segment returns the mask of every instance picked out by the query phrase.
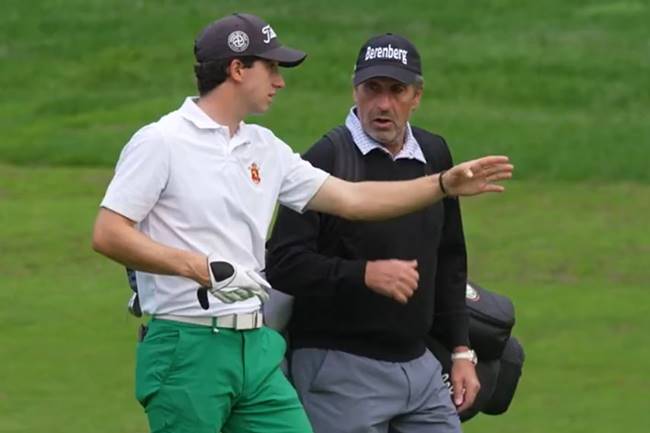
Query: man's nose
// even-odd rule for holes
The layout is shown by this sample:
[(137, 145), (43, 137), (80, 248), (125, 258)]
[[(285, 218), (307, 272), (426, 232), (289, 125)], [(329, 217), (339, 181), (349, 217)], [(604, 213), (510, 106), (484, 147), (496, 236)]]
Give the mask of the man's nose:
[(389, 109), (391, 105), (391, 101), (390, 94), (386, 93), (380, 93), (377, 97), (377, 106), (380, 110), (385, 111)]
[(274, 78), (273, 82), (272, 84), (274, 88), (280, 89), (285, 87), (285, 82), (281, 74), (278, 73)]

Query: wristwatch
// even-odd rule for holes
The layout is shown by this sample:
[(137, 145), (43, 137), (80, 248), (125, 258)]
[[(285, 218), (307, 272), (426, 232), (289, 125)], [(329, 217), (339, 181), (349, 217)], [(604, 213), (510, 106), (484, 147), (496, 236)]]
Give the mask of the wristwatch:
[(474, 350), (467, 350), (465, 351), (452, 353), (451, 356), (451, 360), (454, 361), (460, 359), (468, 360), (470, 361), (475, 365), (478, 363), (478, 359), (476, 354)]

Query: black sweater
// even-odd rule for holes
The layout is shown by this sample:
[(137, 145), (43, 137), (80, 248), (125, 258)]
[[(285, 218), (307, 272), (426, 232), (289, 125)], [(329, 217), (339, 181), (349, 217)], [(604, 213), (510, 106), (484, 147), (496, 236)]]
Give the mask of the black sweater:
[[(408, 361), (421, 355), (425, 349), (424, 337), (429, 333), (443, 341), (448, 348), (468, 344), (468, 317), (465, 303), (466, 253), (458, 200), (446, 199), (421, 211), (397, 218), (378, 222), (355, 222), (307, 210), (303, 215), (281, 206), (268, 247), (266, 274), (274, 288), (295, 296), (293, 315), (289, 326), (291, 348), (311, 347), (339, 350), (376, 359), (398, 362)], [(381, 259), (418, 259), (419, 287), (405, 306), (368, 289), (364, 283), (365, 261)], [(425, 175), (427, 171), (425, 164), (413, 159), (399, 159), (394, 161), (384, 152), (376, 148), (363, 157), (365, 180), (407, 180)], [(430, 162), (433, 173), (451, 167), (451, 158), (446, 144), (442, 138), (418, 129), (416, 136), (426, 155), (434, 155)], [(332, 172), (334, 164), (334, 148), (328, 139), (322, 138), (303, 157), (325, 171)]]

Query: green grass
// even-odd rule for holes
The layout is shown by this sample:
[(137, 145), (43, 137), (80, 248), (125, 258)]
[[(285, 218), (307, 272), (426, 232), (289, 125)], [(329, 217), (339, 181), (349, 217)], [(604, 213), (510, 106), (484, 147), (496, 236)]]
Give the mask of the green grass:
[(517, 318), (514, 334), (523, 341), (527, 359), (518, 394), (508, 413), (501, 417), (482, 416), (466, 425), (466, 432), (601, 432), (628, 431), (641, 432), (650, 420), (647, 411), (650, 382), (647, 367), (650, 356), (646, 333), (650, 326), (650, 297), (648, 293), (650, 244), (647, 217), (650, 212), (649, 187), (623, 183), (615, 184), (548, 182), (515, 182), (500, 199), (482, 197), (464, 202), (464, 213), (470, 256), (470, 275), (485, 286), (509, 295), (515, 302)]
[(0, 100), (0, 160), (23, 164), (112, 165), (122, 145), (138, 127), (179, 106), (184, 95), (193, 94), (192, 39), (209, 20), (236, 10), (252, 11), (269, 19), (284, 42), (306, 49), (310, 57), (299, 69), (286, 72), (288, 88), (280, 94), (269, 116), (255, 120), (270, 126), (297, 149), (303, 149), (325, 130), (341, 122), (350, 103), (350, 73), (359, 46), (369, 35), (384, 31), (402, 32), (415, 41), (423, 56), (427, 92), (414, 122), (447, 135), (459, 160), (490, 152), (506, 152), (516, 161), (520, 178), (574, 180), (607, 178), (648, 182), (650, 178), (650, 124), (646, 117), (650, 106), (649, 5), (647, 1), (579, 1), (549, 0), (541, 2), (511, 0), (436, 2), (420, 0), (400, 4), (363, 0), (355, 2), (321, 2), (213, 1), (171, 2), (87, 0), (9, 1), (0, 17), (0, 59), (3, 64), (0, 82), (4, 97)]
[[(465, 425), (466, 432), (591, 433), (621, 431), (640, 432), (647, 423), (647, 390), (650, 385), (647, 367), (650, 356), (646, 333), (650, 326), (650, 296), (646, 288), (650, 277), (647, 261), (650, 239), (646, 219), (650, 186), (624, 183), (611, 184), (517, 181), (510, 184), (506, 195), (465, 200), (463, 204), (472, 278), (483, 285), (513, 298), (518, 320), (514, 333), (522, 342), (528, 356), (517, 395), (508, 413), (497, 417), (481, 415)], [(51, 433), (112, 432), (134, 433), (146, 431), (146, 420), (132, 394), (136, 320), (127, 317), (124, 306), (129, 290), (121, 267), (91, 252), (89, 239), (94, 216), (111, 173), (109, 169), (79, 168), (26, 168), (0, 164), (0, 241), (4, 253), (0, 262), (0, 361), (3, 367), (0, 383), (0, 433), (47, 431)]]

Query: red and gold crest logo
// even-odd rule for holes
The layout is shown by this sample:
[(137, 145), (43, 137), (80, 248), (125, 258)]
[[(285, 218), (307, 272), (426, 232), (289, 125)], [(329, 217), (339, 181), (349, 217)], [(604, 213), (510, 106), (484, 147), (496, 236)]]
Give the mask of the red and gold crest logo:
[(251, 178), (253, 182), (253, 183), (258, 184), (261, 182), (260, 171), (259, 167), (256, 163), (252, 163), (250, 167), (249, 167)]

